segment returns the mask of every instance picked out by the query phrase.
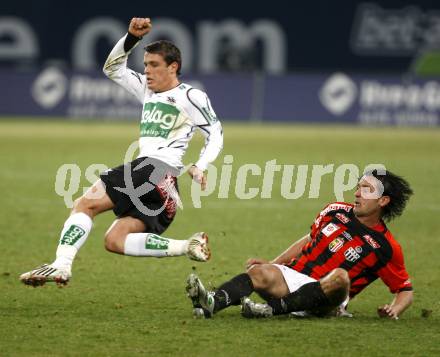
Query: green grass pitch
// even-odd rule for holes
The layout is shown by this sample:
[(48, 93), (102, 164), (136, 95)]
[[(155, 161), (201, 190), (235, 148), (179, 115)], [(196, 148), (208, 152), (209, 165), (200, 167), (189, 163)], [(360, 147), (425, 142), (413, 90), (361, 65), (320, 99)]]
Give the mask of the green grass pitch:
[[(164, 236), (183, 239), (198, 231), (208, 231), (213, 253), (212, 260), (205, 264), (192, 262), (183, 257), (165, 259), (124, 257), (106, 252), (103, 246), (103, 235), (114, 218), (111, 212), (99, 216), (88, 240), (75, 261), (72, 281), (65, 289), (50, 285), (35, 289), (20, 285), (18, 275), (53, 259), (60, 229), (69, 212), (62, 198), (55, 193), (55, 175), (61, 164), (74, 163), (82, 170), (80, 189), (90, 185), (85, 178), (85, 170), (90, 164), (99, 163), (112, 167), (122, 163), (126, 148), (138, 135), (137, 124), (73, 122), (5, 119), (0, 122), (0, 185), (1, 189), (0, 222), (0, 356), (88, 355), (93, 356), (302, 356), (409, 356), (440, 356), (440, 258), (440, 130), (433, 129), (324, 126), (224, 124), (225, 147), (215, 165), (220, 169), (226, 154), (233, 154), (232, 183), (228, 198), (218, 198), (218, 189), (210, 196), (202, 199), (202, 209), (193, 208), (191, 201), (189, 177), (183, 176), (179, 182), (184, 208)], [(392, 296), (379, 280), (351, 302), (350, 309), (356, 316), (352, 319), (314, 319), (300, 320), (284, 317), (262, 320), (245, 320), (239, 314), (239, 307), (234, 307), (220, 313), (210, 320), (194, 320), (184, 290), (186, 276), (195, 268), (204, 281), (214, 286), (243, 271), (245, 261), (250, 257), (274, 257), (307, 231), (316, 213), (327, 203), (334, 200), (333, 175), (323, 176), (319, 198), (308, 198), (309, 176), (304, 196), (289, 201), (280, 195), (281, 173), (276, 172), (271, 199), (239, 200), (235, 194), (235, 175), (241, 164), (254, 163), (263, 168), (266, 162), (275, 159), (280, 164), (335, 164), (354, 164), (362, 169), (369, 163), (382, 163), (391, 170), (407, 178), (415, 192), (404, 215), (389, 226), (403, 247), (407, 264), (415, 289), (415, 303), (398, 321), (379, 319), (374, 312), (377, 306), (391, 301)], [(191, 146), (185, 158), (185, 164), (196, 160), (202, 141), (200, 136)], [(249, 179), (248, 187), (261, 187), (262, 177), (254, 176)], [(344, 199), (351, 200), (352, 192), (347, 192)]]

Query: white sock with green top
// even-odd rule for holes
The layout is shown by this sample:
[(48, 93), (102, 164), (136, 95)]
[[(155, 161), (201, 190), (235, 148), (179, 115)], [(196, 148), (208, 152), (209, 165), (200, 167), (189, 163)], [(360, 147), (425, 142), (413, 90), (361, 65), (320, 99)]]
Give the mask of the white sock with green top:
[(188, 240), (176, 240), (167, 238), (151, 233), (129, 233), (126, 238), (124, 248), (124, 254), (130, 256), (160, 257), (175, 256), (181, 256), (186, 254), (188, 247)]
[(56, 254), (56, 260), (51, 265), (55, 268), (69, 268), (69, 270), (78, 251), (85, 242), (92, 228), (93, 222), (89, 216), (82, 212), (72, 214), (66, 221), (63, 229), (61, 233), (59, 243)]

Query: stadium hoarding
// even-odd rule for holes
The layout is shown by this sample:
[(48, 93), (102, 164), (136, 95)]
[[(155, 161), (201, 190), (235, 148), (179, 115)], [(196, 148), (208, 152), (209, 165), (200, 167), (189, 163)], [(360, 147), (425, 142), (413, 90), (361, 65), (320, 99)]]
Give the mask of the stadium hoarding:
[[(436, 126), (440, 124), (440, 82), (438, 78), (410, 79), (397, 76), (350, 74), (340, 72), (324, 74), (293, 74), (282, 76), (273, 75), (225, 74), (184, 76), (182, 80), (207, 92), (219, 117), (228, 120), (338, 123), (380, 125), (405, 125)], [(141, 104), (121, 87), (115, 84), (98, 71), (80, 72), (65, 72), (56, 67), (48, 67), (38, 72), (22, 72), (0, 71), (0, 81), (4, 93), (0, 98), (0, 115), (27, 116), (59, 116), (69, 118), (101, 118), (123, 120), (136, 120), (140, 117)]]
[(340, 72), (323, 75), (304, 74), (279, 77), (268, 76), (265, 84), (266, 92), (264, 98), (263, 112), (262, 117), (283, 121), (357, 123), (371, 125), (436, 126), (440, 124), (440, 78), (412, 79), (398, 76), (382, 75), (352, 75)]
[[(359, 0), (331, 2), (325, 0), (289, 2), (279, 0), (271, 2), (270, 7), (264, 2), (252, 2), (252, 6), (244, 2), (230, 1), (210, 2), (208, 9), (205, 1), (176, 2), (172, 7), (168, 2), (156, 2), (154, 8), (146, 10), (144, 1), (132, 0), (128, 7), (115, 0), (106, 1), (105, 10), (100, 2), (78, 0), (73, 3), (62, 3), (51, 0), (40, 0), (23, 6), (21, 2), (6, 1), (0, 2), (0, 66), (32, 68), (55, 61), (73, 70), (96, 70), (105, 59), (115, 42), (126, 32), (129, 19), (134, 16), (151, 16), (154, 24), (154, 29), (148, 37), (149, 41), (165, 38), (174, 41), (182, 51), (184, 71), (204, 74), (225, 71), (259, 70), (268, 73), (285, 73), (297, 69), (330, 71), (341, 67), (356, 71), (382, 71), (402, 73), (408, 70), (414, 57), (426, 49), (438, 48), (440, 44), (440, 3), (430, 0)], [(136, 70), (141, 70), (142, 62), (139, 58), (133, 65)]]

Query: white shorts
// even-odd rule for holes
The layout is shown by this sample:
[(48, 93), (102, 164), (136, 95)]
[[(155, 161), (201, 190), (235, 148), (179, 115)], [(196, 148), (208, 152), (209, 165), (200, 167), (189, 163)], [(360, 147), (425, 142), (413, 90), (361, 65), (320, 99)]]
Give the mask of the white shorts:
[[(291, 293), (297, 290), (302, 286), (309, 283), (318, 281), (317, 280), (306, 275), (298, 272), (295, 270), (286, 266), (277, 264), (272, 264), (275, 266), (282, 272), (285, 281), (289, 289), (290, 294)], [(349, 313), (346, 309), (349, 301), (349, 297), (347, 297), (344, 302), (340, 304), (336, 310), (336, 317), (352, 317), (353, 315)], [(308, 312), (304, 311), (298, 311), (290, 313), (296, 317), (307, 317), (312, 315)]]
[(272, 264), (275, 266), (280, 270), (289, 289), (290, 294), (291, 293), (297, 290), (302, 286), (308, 283), (314, 282), (318, 281), (317, 280), (306, 275), (298, 272), (295, 270), (286, 266), (277, 264)]

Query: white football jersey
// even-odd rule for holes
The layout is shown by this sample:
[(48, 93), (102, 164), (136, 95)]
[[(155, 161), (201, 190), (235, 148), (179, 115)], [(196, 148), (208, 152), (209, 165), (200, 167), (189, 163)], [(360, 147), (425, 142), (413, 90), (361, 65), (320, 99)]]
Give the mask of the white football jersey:
[(205, 145), (196, 164), (198, 168), (205, 170), (209, 164), (215, 160), (223, 146), (223, 138), (222, 127), (216, 116), (206, 93), (187, 84), (183, 83), (172, 89), (164, 92), (156, 93), (148, 89), (145, 75), (127, 68), (127, 58), (131, 51), (124, 52), (124, 43), (126, 35), (115, 46), (104, 64), (104, 74), (133, 94), (143, 105), (142, 114), (140, 124), (139, 157), (151, 157), (162, 161), (178, 169), (183, 167), (182, 158), (196, 129), (200, 130), (205, 138)]

